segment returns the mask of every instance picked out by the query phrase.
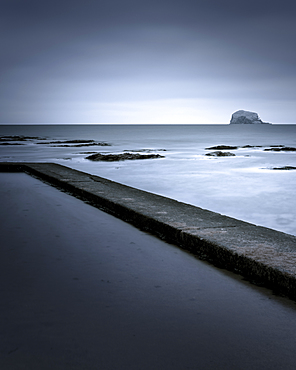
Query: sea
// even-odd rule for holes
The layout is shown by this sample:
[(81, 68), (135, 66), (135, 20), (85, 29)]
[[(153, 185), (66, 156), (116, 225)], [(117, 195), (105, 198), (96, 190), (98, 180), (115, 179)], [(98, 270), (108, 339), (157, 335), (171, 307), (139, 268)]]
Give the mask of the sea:
[[(162, 125), (121, 125), (107, 124), (55, 125), (0, 125), (0, 162), (51, 162), (116, 181), (123, 184), (161, 195), (258, 225), (270, 228), (296, 236), (296, 151), (286, 148), (296, 148), (296, 125)], [(86, 157), (94, 153), (111, 154), (127, 153), (160, 154), (160, 158), (114, 161), (92, 161)], [(221, 145), (235, 147), (230, 149), (221, 148)], [(229, 154), (221, 157), (218, 152), (223, 153)]]

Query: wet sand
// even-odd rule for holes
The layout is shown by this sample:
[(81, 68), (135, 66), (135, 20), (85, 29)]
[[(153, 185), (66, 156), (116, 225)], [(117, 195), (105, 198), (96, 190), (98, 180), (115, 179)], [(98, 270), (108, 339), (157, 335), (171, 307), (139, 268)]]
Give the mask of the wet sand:
[(269, 290), (251, 285), (232, 273), (212, 267), (175, 247), (135, 228), (83, 202), (23, 173), (0, 173), (0, 228), (1, 242), (0, 259), (1, 291), (0, 322), (0, 369), (111, 369), (294, 369), (296, 360), (295, 346), (296, 336), (296, 307), (294, 302), (284, 298), (273, 296)]

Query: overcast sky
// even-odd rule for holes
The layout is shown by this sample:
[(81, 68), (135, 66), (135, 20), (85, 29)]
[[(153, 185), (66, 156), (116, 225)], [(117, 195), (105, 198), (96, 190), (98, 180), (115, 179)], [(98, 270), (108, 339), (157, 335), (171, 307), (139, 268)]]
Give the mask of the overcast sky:
[(247, 0), (82, 0), (1, 0), (0, 5), (1, 52), (0, 57), (0, 123), (224, 123), (228, 123), (233, 112), (240, 109), (256, 111), (263, 121), (275, 123), (296, 123), (296, 0)]

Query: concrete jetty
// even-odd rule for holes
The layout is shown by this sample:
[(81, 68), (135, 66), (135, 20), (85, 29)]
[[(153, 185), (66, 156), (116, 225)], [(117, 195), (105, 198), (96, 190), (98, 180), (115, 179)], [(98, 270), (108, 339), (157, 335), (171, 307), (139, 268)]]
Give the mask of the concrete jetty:
[(9, 162), (0, 164), (0, 172), (24, 172), (43, 180), (52, 185), (81, 199), (102, 210), (155, 235), (188, 251), (201, 258), (221, 267), (242, 275), (249, 280), (272, 289), (279, 294), (285, 295), (292, 299), (296, 300), (296, 237), (267, 228), (258, 226), (171, 199), (127, 186), (96, 176), (51, 163), (21, 163)]

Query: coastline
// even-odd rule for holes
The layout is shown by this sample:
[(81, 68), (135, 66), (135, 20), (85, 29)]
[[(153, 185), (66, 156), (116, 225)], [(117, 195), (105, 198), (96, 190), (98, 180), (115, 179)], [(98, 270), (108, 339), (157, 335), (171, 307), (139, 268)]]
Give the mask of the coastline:
[(56, 164), (46, 163), (0, 163), (0, 172), (24, 172), (42, 179), (58, 188), (86, 201), (98, 208), (155, 235), (188, 251), (202, 259), (206, 260), (217, 266), (241, 274), (249, 280), (265, 286), (294, 300), (296, 299), (296, 237), (291, 235), (255, 225), (167, 198), (117, 183), (97, 176), (91, 175)]
[[(264, 126), (234, 126), (227, 124), (210, 126), (203, 125), (187, 126), (152, 126), (83, 126), (24, 126), (1, 128), (2, 144), (13, 144), (13, 142), (6, 142), (4, 136), (22, 135), (24, 140), (14, 142), (18, 145), (0, 145), (1, 162), (42, 162), (57, 163), (74, 169), (103, 177), (130, 186), (220, 213), (241, 220), (291, 234), (296, 236), (296, 201), (294, 195), (294, 186), (296, 179), (296, 171), (276, 171), (272, 168), (287, 168), (295, 167), (295, 152), (268, 152), (264, 150), (272, 145), (282, 145), (296, 148), (295, 135), (296, 126), (291, 127), (278, 125)], [(94, 162), (84, 158), (91, 152), (110, 153), (115, 154), (138, 150), (144, 148), (153, 149), (157, 153), (166, 157), (145, 161)], [(214, 157), (206, 156), (205, 148), (221, 145), (238, 146), (237, 150), (232, 152), (236, 156), (226, 157)], [(51, 142), (76, 141), (80, 139), (92, 140), (96, 143), (109, 143), (113, 146), (101, 146), (81, 147), (51, 144)], [(157, 152), (161, 148), (167, 151)]]

